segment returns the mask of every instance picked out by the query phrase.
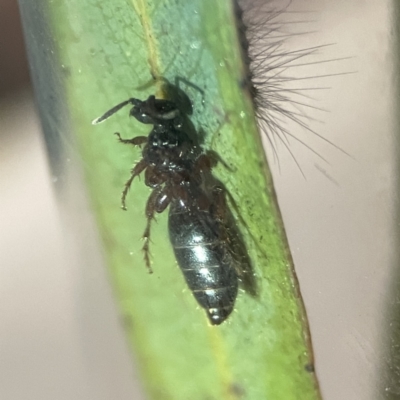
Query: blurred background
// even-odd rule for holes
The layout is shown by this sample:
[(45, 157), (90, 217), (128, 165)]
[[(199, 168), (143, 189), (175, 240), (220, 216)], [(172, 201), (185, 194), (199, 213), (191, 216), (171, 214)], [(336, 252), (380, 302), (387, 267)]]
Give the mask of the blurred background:
[[(317, 149), (330, 163), (319, 162), (304, 146), (295, 145), (293, 151), (306, 176), (305, 180), (286, 151), (279, 152), (279, 164), (272, 162), (278, 195), (310, 322), (319, 379), (325, 400), (357, 400), (400, 399), (399, 304), (398, 242), (397, 150), (398, 120), (397, 116), (398, 82), (394, 50), (397, 42), (393, 3), (389, 0), (314, 1), (296, 0), (296, 10), (319, 10), (312, 18), (317, 20), (318, 35), (306, 44), (335, 43), (324, 58), (353, 57), (337, 67), (318, 66), (318, 75), (348, 72), (356, 72), (324, 81), (323, 108), (330, 112), (316, 116), (311, 126), (352, 155), (348, 158), (327, 143), (320, 143)], [(0, 398), (8, 400), (85, 399), (141, 399), (140, 387), (136, 372), (131, 367), (127, 349), (105, 274), (96, 273), (89, 289), (82, 291), (82, 273), (67, 246), (52, 187), (54, 180), (49, 168), (39, 122), (35, 112), (16, 0), (0, 0), (0, 227)]]
[(6, 400), (38, 400), (141, 399), (137, 378), (133, 370), (104, 271), (96, 274), (91, 286), (93, 292), (80, 290), (81, 274), (66, 242), (56, 203), (53, 178), (50, 171), (40, 125), (35, 109), (19, 16), (18, 3), (14, 0), (0, 0), (0, 238), (0, 398)]

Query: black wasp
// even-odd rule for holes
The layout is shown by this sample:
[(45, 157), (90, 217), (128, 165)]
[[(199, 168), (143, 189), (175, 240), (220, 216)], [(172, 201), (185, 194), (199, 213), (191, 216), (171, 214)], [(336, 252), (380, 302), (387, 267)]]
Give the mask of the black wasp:
[(125, 106), (132, 106), (128, 114), (142, 123), (154, 125), (148, 136), (138, 136), (131, 139), (122, 139), (119, 133), (116, 133), (120, 142), (137, 146), (143, 145), (142, 158), (133, 168), (122, 193), (122, 208), (126, 209), (126, 197), (133, 179), (144, 171), (146, 185), (152, 189), (146, 205), (147, 224), (143, 237), (145, 241), (143, 248), (146, 265), (151, 273), (149, 250), (150, 227), (156, 213), (162, 213), (169, 205), (169, 236), (176, 258), (188, 285), (199, 304), (206, 310), (209, 319), (213, 325), (221, 324), (232, 312), (238, 291), (238, 281), (242, 271), (249, 268), (242, 268), (242, 259), (248, 265), (243, 244), (234, 226), (231, 215), (226, 203), (226, 193), (222, 185), (212, 176), (211, 171), (216, 162), (216, 157), (211, 153), (204, 152), (199, 143), (199, 137), (188, 116), (192, 112), (190, 100), (179, 87), (168, 83), (164, 89), (169, 99), (159, 99), (152, 95), (143, 101), (135, 98), (131, 98), (115, 106), (92, 123), (97, 124), (105, 120)]

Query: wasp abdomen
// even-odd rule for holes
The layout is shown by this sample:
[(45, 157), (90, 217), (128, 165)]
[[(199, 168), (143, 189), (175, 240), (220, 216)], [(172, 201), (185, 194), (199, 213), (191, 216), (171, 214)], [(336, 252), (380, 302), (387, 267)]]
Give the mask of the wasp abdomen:
[(211, 215), (208, 210), (189, 209), (181, 205), (178, 201), (173, 201), (169, 215), (169, 234), (176, 258), (188, 285), (200, 306), (205, 309), (212, 324), (216, 325), (220, 324), (229, 316), (233, 309), (238, 290), (238, 278), (233, 265), (233, 260), (226, 241), (222, 224)]

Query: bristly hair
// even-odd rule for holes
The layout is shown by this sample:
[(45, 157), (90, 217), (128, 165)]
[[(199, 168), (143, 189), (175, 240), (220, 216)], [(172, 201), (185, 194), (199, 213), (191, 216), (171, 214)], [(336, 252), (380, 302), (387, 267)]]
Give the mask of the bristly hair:
[[(309, 86), (305, 86), (301, 83), (318, 78), (347, 74), (343, 73), (296, 77), (291, 72), (295, 68), (346, 59), (342, 58), (315, 60), (315, 55), (320, 55), (320, 50), (332, 44), (324, 44), (317, 46), (294, 49), (287, 46), (290, 39), (300, 35), (311, 34), (310, 31), (293, 32), (293, 26), (309, 22), (303, 17), (312, 13), (289, 11), (293, 0), (287, 0), (287, 4), (283, 6), (281, 1), (278, 7), (270, 0), (237, 0), (236, 5), (237, 24), (244, 63), (248, 68), (242, 82), (243, 88), (248, 90), (253, 100), (260, 131), (266, 136), (274, 157), (279, 167), (278, 146), (282, 145), (287, 150), (304, 177), (304, 174), (290, 146), (291, 142), (296, 141), (300, 143), (322, 160), (328, 161), (305, 141), (294, 134), (289, 125), (293, 123), (344, 153), (348, 155), (345, 151), (310, 127), (309, 122), (314, 119), (307, 114), (310, 109), (322, 111), (327, 111), (306, 102), (312, 99), (306, 91), (327, 89), (316, 84)], [(298, 82), (299, 85), (292, 86), (293, 82)], [(299, 21), (298, 16), (303, 16)]]

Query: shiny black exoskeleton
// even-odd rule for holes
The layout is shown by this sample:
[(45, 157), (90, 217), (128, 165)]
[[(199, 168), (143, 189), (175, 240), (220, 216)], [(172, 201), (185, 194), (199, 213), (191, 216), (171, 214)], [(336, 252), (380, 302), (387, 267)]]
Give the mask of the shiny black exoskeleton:
[(145, 240), (143, 247), (146, 265), (151, 272), (149, 252), (150, 225), (156, 213), (162, 213), (170, 204), (169, 219), (169, 234), (176, 258), (188, 285), (201, 307), (205, 309), (212, 324), (216, 325), (222, 323), (233, 310), (238, 290), (238, 278), (241, 256), (238, 252), (240, 241), (231, 222), (228, 222), (230, 214), (225, 201), (225, 191), (212, 176), (211, 169), (215, 162), (215, 158), (204, 152), (193, 134), (194, 129), (187, 115), (175, 101), (156, 98), (152, 95), (145, 101), (132, 98), (119, 104), (94, 121), (93, 125), (102, 122), (126, 105), (133, 105), (129, 114), (144, 124), (152, 124), (153, 128), (148, 136), (140, 136), (129, 139), (123, 139), (117, 134), (121, 143), (143, 145), (142, 158), (134, 167), (122, 193), (122, 208), (126, 209), (125, 199), (134, 178), (145, 170), (145, 184), (153, 189), (147, 202), (146, 209), (147, 225), (143, 236)]
[(188, 285), (199, 304), (205, 309), (212, 324), (221, 324), (229, 315), (233, 309), (238, 290), (238, 277), (234, 249), (230, 246), (229, 237), (232, 233), (228, 229), (224, 215), (225, 210), (219, 209), (219, 205), (225, 205), (222, 197), (224, 194), (218, 186), (208, 193), (199, 186), (192, 183), (186, 188), (189, 200), (185, 203), (179, 199), (173, 199), (170, 206), (169, 217), (169, 232), (170, 238), (176, 258)]

